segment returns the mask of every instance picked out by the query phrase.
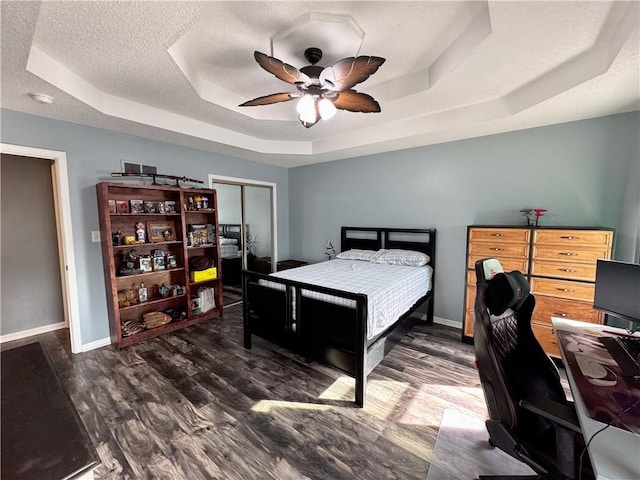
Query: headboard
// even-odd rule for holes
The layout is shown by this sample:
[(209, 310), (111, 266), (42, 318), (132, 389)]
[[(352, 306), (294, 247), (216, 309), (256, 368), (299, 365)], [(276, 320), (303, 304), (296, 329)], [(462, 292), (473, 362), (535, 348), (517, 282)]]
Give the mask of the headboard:
[(434, 269), (435, 261), (436, 229), (430, 229), (377, 228), (364, 227), (341, 227), (341, 252), (351, 249), (356, 249), (377, 250), (382, 248), (387, 249), (398, 249), (419, 251), (429, 255), (430, 259), (429, 265)]

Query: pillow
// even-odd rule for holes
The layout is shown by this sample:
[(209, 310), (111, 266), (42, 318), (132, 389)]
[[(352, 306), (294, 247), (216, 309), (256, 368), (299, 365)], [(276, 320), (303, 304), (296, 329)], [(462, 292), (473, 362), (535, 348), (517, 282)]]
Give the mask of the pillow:
[(221, 236), (220, 240), (220, 244), (223, 245), (237, 245), (238, 241), (237, 239), (229, 238), (222, 238)]
[(340, 259), (349, 260), (354, 260), (367, 261), (371, 262), (377, 254), (377, 251), (369, 250), (365, 250), (354, 249), (339, 253), (336, 258)]
[(372, 261), (372, 263), (411, 266), (424, 266), (430, 261), (430, 257), (423, 253), (415, 251), (395, 249), (382, 249), (377, 252), (375, 257)]

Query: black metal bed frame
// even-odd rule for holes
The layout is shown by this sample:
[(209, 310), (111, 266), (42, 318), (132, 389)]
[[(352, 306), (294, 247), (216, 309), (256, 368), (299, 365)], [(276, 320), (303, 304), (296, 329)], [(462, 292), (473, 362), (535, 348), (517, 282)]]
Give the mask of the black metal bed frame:
[[(333, 367), (355, 378), (355, 404), (363, 408), (366, 400), (366, 380), (368, 375), (384, 357), (418, 321), (426, 319), (428, 324), (433, 324), (433, 300), (435, 281), (435, 229), (409, 229), (350, 227), (341, 227), (341, 251), (352, 249), (400, 249), (420, 251), (429, 255), (433, 273), (430, 291), (381, 334), (367, 341), (367, 296), (280, 278), (249, 271), (243, 271), (243, 293), (244, 347), (251, 349), (251, 336), (256, 335), (285, 348)], [(303, 296), (302, 289), (355, 301), (355, 308), (342, 306)], [(282, 290), (260, 284), (260, 279), (284, 285)], [(411, 237), (413, 240), (403, 240), (396, 237)]]

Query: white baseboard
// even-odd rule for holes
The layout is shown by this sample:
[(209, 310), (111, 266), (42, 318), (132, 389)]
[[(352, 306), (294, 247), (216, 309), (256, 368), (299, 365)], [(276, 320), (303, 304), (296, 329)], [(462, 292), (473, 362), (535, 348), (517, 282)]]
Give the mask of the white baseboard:
[(459, 329), (462, 329), (462, 324), (461, 322), (434, 316), (434, 323), (443, 325)]
[(86, 352), (106, 346), (110, 345), (111, 344), (111, 340), (110, 336), (105, 338), (101, 339), (91, 342), (82, 345), (82, 353)]
[(4, 343), (7, 342), (21, 339), (50, 332), (60, 329), (67, 328), (66, 322), (58, 322), (60, 323), (51, 324), (22, 331), (4, 335), (0, 335), (0, 343)]

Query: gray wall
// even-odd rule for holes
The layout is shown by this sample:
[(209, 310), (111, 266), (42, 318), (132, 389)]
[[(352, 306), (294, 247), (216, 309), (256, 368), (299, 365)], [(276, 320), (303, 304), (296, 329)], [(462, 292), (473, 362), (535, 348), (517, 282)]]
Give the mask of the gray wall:
[(293, 258), (318, 261), (323, 259), (323, 248), (328, 238), (339, 246), (340, 226), (437, 227), (437, 270), (435, 308), (435, 316), (462, 322), (466, 239), (466, 226), (472, 224), (524, 224), (519, 209), (540, 207), (549, 209), (541, 225), (608, 226), (625, 232), (617, 240), (617, 258), (631, 260), (637, 244), (640, 185), (637, 168), (640, 157), (638, 142), (639, 113), (624, 114), (461, 141), (290, 169), (290, 253)]
[(1, 160), (1, 273), (2, 281), (0, 334), (5, 335), (57, 323), (64, 322), (60, 267), (50, 160), (9, 155), (3, 154)]
[[(288, 173), (286, 169), (236, 158), (82, 126), (6, 110), (1, 111), (2, 119), (0, 132), (3, 143), (14, 144), (67, 152), (67, 157), (73, 234), (78, 287), (82, 340), (84, 344), (103, 339), (109, 335), (106, 299), (100, 244), (91, 242), (91, 230), (99, 230), (95, 184), (108, 179), (110, 172), (121, 171), (121, 159), (157, 166), (160, 173), (183, 175), (208, 182), (207, 174), (232, 176), (276, 183), (278, 191), (278, 219), (279, 255), (285, 259), (288, 254), (289, 215), (288, 208)], [(30, 253), (26, 248), (25, 255)]]

